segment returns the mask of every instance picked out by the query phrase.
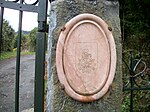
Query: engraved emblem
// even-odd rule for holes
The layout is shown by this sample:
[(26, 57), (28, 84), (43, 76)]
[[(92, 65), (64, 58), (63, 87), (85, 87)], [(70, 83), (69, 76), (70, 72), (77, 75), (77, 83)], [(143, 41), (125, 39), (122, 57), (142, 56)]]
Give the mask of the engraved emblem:
[[(80, 55), (76, 57), (76, 66), (79, 72), (83, 74), (88, 74), (92, 73), (96, 70), (97, 66), (97, 55), (94, 55), (98, 53), (94, 53), (97, 51), (97, 44), (95, 43), (78, 43), (77, 46), (76, 53), (78, 49), (78, 53)], [(93, 54), (93, 50), (95, 51)], [(94, 48), (96, 49), (91, 49)]]
[(83, 49), (81, 58), (77, 59), (79, 60), (78, 63), (79, 70), (83, 73), (89, 73), (93, 72), (96, 68), (95, 69), (96, 62), (95, 64), (95, 59), (92, 58), (92, 53), (91, 55), (88, 51), (88, 49)]

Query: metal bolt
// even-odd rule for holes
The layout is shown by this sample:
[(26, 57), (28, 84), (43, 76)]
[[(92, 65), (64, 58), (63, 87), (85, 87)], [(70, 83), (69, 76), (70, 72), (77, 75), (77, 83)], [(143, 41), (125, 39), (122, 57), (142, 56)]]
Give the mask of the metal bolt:
[(63, 31), (67, 28), (65, 27), (64, 27), (60, 30)]
[(60, 84), (61, 89), (64, 90), (65, 88), (64, 84)]
[(111, 31), (112, 31), (112, 27), (108, 27), (108, 30)]
[(111, 96), (112, 92), (112, 85), (110, 85), (109, 88), (109, 93)]

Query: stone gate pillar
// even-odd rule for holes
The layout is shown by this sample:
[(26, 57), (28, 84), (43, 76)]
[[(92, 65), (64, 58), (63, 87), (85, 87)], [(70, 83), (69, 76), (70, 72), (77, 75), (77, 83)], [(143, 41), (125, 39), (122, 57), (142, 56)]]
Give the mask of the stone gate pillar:
[[(120, 112), (121, 110), (121, 105), (122, 83), (122, 71), (121, 67), (122, 61), (122, 55), (121, 34), (120, 28), (119, 9), (119, 4), (117, 0), (56, 0), (51, 4), (50, 15), (49, 35), (48, 38), (48, 75), (49, 73), (48, 80), (47, 101), (47, 111), (50, 112)], [(117, 61), (116, 66), (115, 76), (111, 85), (108, 91), (104, 96), (97, 100), (92, 102), (85, 103), (75, 100), (66, 94), (63, 87), (58, 79), (56, 68), (56, 47), (59, 36), (61, 31), (66, 23), (71, 19), (78, 15), (84, 13), (88, 13), (93, 14), (101, 18), (107, 23), (109, 27), (112, 32), (115, 42), (116, 46)]]

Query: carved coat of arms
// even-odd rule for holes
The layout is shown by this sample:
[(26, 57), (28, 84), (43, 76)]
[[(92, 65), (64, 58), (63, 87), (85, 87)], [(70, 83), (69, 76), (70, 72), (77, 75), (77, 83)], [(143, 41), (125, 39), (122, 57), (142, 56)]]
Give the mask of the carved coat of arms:
[(76, 56), (76, 67), (79, 72), (83, 74), (90, 74), (94, 72), (97, 68), (97, 44), (95, 43), (77, 43), (76, 46), (76, 54), (79, 54), (77, 55)]

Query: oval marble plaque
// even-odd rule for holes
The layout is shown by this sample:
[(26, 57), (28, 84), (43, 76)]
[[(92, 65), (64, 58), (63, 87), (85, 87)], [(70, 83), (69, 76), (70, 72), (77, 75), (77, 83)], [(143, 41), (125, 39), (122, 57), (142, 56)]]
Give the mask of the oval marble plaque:
[(77, 100), (84, 102), (90, 102), (98, 99), (105, 95), (109, 88), (113, 80), (115, 72), (116, 62), (116, 53), (115, 44), (111, 31), (109, 31), (107, 24), (100, 18), (94, 15), (90, 14), (81, 14), (72, 19), (65, 25), (60, 34), (57, 45), (56, 56), (56, 64), (58, 76), (60, 82), (64, 87), (68, 95)]

